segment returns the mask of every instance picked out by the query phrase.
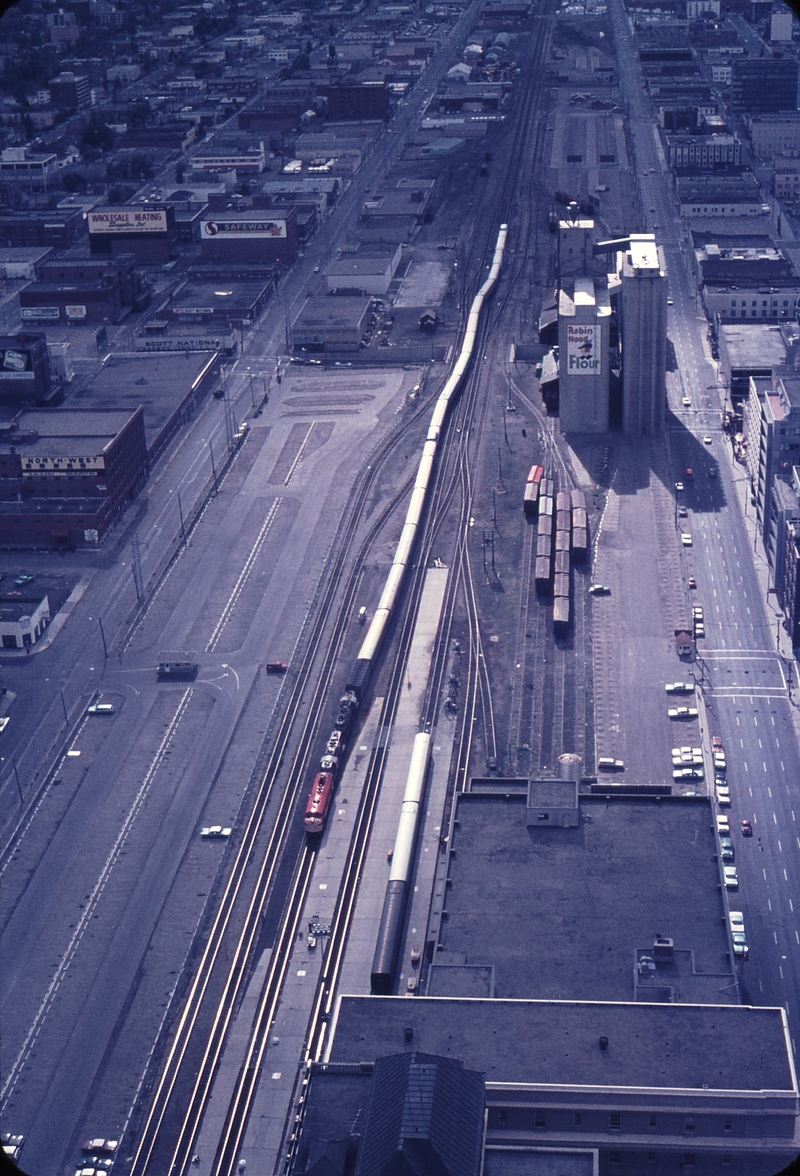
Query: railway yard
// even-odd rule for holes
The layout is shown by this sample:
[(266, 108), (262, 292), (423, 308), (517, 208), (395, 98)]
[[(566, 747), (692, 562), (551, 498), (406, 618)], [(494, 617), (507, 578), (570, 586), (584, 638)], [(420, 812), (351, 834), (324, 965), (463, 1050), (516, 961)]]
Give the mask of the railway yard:
[[(692, 294), (671, 196), (657, 173), (659, 161), (622, 0), (578, 26), (545, 0), (514, 34), (518, 70), (505, 121), (465, 159), (447, 165), (437, 217), (419, 227), (415, 248), (448, 258), (447, 324), (458, 323), (443, 359), (424, 363), (290, 364), (273, 380), (290, 313), (317, 271), (314, 247), (221, 377), (225, 399), (210, 399), (181, 433), (107, 545), (91, 553), (0, 552), (0, 571), (59, 576), (73, 586), (60, 623), (30, 656), (2, 658), (3, 683), (15, 696), (0, 763), (0, 897), (3, 1130), (23, 1138), (18, 1161), (27, 1176), (223, 1176), (312, 1172), (310, 1136), (326, 1121), (314, 1075), (360, 1081), (356, 1051), (373, 1031), (361, 1001), (376, 1000), (394, 1048), (446, 1053), (448, 1034), (427, 1007), (467, 996), (493, 1003), (561, 1002), (712, 1005), (727, 1026), (749, 1005), (773, 1012), (752, 1089), (785, 1092), (777, 1051), (795, 1051), (800, 1004), (797, 793), (800, 763), (792, 658), (774, 625), (742, 476), (721, 427), (715, 368)], [(562, 434), (539, 389), (538, 311), (558, 282), (553, 192), (597, 190), (604, 234), (662, 229), (670, 294), (669, 337), (685, 360), (667, 375), (667, 431), (657, 436)], [(603, 46), (622, 62), (598, 112), (570, 107), (571, 86), (553, 80), (553, 62)], [(424, 73), (393, 119), (394, 138), (370, 164), (399, 171), (430, 88)], [(660, 988), (647, 969), (662, 935), (676, 946), (674, 974)], [(318, 244), (321, 258), (354, 226), (344, 201)], [(499, 1109), (487, 1112), (487, 1131), (505, 1147), (518, 1142)], [(458, 18), (452, 52), (479, 21), (476, 3)], [(564, 164), (579, 136), (583, 152), (615, 163)], [(637, 190), (644, 175), (659, 213), (645, 216)], [(678, 656), (675, 637), (689, 626), (691, 656)], [(635, 1171), (611, 1166), (604, 1135), (598, 1173)], [(698, 1053), (724, 1047), (694, 1028)], [(532, 829), (558, 808), (565, 828)], [(270, 391), (256, 412), (253, 372)], [(628, 1078), (592, 1076), (595, 1086), (623, 1087)], [(707, 1087), (680, 1071), (675, 1087)], [(574, 802), (548, 787), (574, 783)]]

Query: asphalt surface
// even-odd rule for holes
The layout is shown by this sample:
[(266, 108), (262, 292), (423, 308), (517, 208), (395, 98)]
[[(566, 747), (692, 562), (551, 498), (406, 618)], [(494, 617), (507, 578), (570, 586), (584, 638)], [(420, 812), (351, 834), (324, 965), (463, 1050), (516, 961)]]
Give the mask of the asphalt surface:
[[(724, 394), (705, 343), (706, 320), (697, 310), (687, 242), (662, 175), (664, 170), (627, 20), (618, 0), (611, 0), (622, 86), (629, 106), (631, 129), (649, 229), (665, 249), (672, 306), (669, 310), (668, 328), (681, 370), (669, 383), (668, 449), (675, 481), (682, 480), (685, 488), (678, 499), (688, 507), (688, 518), (675, 521), (693, 537), (693, 546), (686, 550), (686, 574), (697, 579), (696, 599), (704, 608), (706, 637), (698, 651), (711, 734), (722, 736), (727, 754), (731, 799), (730, 816), (740, 888), (728, 895), (730, 908), (743, 910), (751, 959), (743, 966), (742, 997), (753, 1003), (786, 1007), (795, 1051), (800, 1019), (800, 841), (797, 814), (800, 809), (800, 755), (798, 751), (796, 693), (789, 695), (787, 660), (776, 652), (776, 616), (765, 603), (766, 575), (762, 556), (746, 519), (745, 471), (732, 461), (730, 445), (721, 429)], [(742, 839), (738, 826), (742, 818), (751, 818), (756, 836)], [(683, 477), (686, 467), (694, 470), (694, 481)], [(684, 395), (691, 399), (691, 409), (681, 405)]]

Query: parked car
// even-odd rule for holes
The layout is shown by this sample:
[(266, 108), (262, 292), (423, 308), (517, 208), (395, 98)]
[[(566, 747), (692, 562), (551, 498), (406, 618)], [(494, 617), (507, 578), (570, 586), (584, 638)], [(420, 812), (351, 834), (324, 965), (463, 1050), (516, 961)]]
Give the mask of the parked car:
[(111, 703), (98, 701), (98, 702), (91, 704), (87, 709), (87, 714), (92, 714), (107, 715), (115, 713), (115, 706)]
[(745, 936), (743, 932), (736, 931), (731, 934), (734, 956), (745, 960), (749, 960), (749, 951)]
[(720, 836), (720, 855), (723, 862), (732, 862), (734, 859), (734, 852), (732, 840), (728, 834), (724, 836)]
[(693, 544), (693, 540), (691, 534), (687, 533), (681, 533), (680, 539), (683, 546), (687, 547), (691, 547)]
[(233, 828), (216, 825), (209, 827), (205, 827), (201, 829), (200, 836), (204, 838), (216, 839), (230, 837)]
[(730, 831), (729, 819), (727, 814), (719, 813), (716, 816), (716, 825), (718, 834), (724, 834), (728, 835)]
[(675, 484), (675, 489), (679, 492), (684, 490), (684, 485), (681, 481), (677, 481)]
[(9, 1134), (3, 1133), (2, 1138), (2, 1149), (4, 1154), (14, 1161), (18, 1160), (24, 1140), (24, 1136), (19, 1134)]
[(598, 757), (598, 768), (604, 770), (620, 770), (624, 769), (624, 761), (619, 759), (615, 759), (611, 757)]
[(677, 682), (675, 683), (665, 684), (665, 691), (669, 694), (684, 694), (693, 693), (695, 689), (695, 683)]
[(680, 719), (688, 719), (697, 718), (698, 714), (698, 708), (694, 707), (684, 707), (677, 707), (669, 708), (668, 713), (668, 717), (673, 720)]
[(112, 1155), (116, 1152), (118, 1145), (118, 1140), (98, 1138), (84, 1140), (81, 1146), (81, 1151), (85, 1154)]
[(744, 927), (743, 912), (731, 910), (729, 913), (729, 923), (732, 933), (740, 933), (744, 934), (745, 929)]
[(687, 583), (688, 589), (696, 589), (697, 585), (696, 578), (694, 577), (689, 577)]
[(606, 595), (611, 594), (611, 587), (601, 584), (593, 584), (588, 588), (589, 594), (596, 595)]

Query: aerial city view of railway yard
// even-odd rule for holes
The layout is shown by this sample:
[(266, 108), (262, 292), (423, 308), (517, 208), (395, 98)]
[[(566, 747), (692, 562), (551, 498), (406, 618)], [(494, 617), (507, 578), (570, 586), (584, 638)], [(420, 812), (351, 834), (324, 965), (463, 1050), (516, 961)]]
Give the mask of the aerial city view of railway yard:
[(4, 1160), (30, 1176), (760, 1176), (791, 1170), (800, 1152), (800, 682), (800, 23), (779, 0), (21, 0), (0, 18), (0, 1099)]

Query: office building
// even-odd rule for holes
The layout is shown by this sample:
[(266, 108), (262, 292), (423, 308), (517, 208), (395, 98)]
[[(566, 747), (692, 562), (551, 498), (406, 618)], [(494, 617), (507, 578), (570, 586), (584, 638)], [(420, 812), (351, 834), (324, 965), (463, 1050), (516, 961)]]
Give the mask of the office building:
[(756, 113), (764, 113), (797, 110), (798, 82), (798, 63), (796, 59), (771, 57), (733, 61), (732, 104), (734, 109)]
[(788, 479), (793, 467), (800, 463), (800, 377), (786, 376), (775, 379), (760, 377), (751, 378), (749, 395), (745, 407), (744, 421), (747, 440), (747, 466), (759, 529), (764, 535), (773, 479), (777, 477)]

